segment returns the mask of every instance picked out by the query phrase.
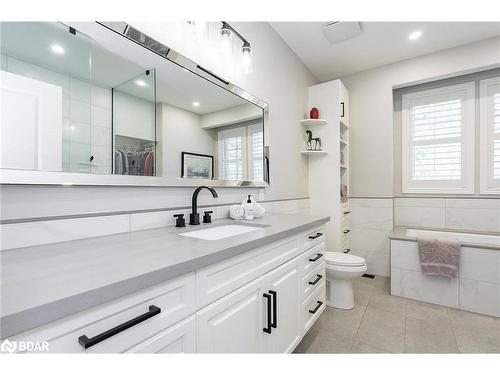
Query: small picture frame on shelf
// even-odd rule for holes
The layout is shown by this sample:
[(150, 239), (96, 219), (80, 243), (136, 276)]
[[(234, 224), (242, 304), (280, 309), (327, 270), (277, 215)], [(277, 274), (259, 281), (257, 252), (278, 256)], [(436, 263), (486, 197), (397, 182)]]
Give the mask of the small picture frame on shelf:
[(186, 152), (181, 152), (181, 178), (211, 179), (213, 179), (213, 172), (214, 164), (212, 155), (208, 155)]

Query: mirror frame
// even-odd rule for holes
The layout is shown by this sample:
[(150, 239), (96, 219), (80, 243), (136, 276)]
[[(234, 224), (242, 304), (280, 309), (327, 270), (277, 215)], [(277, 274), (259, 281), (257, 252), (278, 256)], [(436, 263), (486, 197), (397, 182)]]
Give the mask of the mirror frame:
[(245, 187), (250, 188), (270, 186), (269, 169), (269, 146), (266, 142), (268, 134), (269, 108), (267, 103), (226, 80), (220, 77), (179, 53), (153, 39), (123, 21), (115, 22), (61, 22), (66, 26), (74, 28), (78, 32), (82, 33), (99, 43), (99, 37), (110, 37), (110, 33), (121, 38), (125, 38), (140, 45), (151, 52), (197, 75), (255, 105), (263, 109), (264, 144), (264, 181), (260, 182), (237, 180), (207, 179), (193, 179), (177, 177), (143, 176), (108, 174), (76, 173), (67, 172), (26, 170), (0, 169), (0, 185), (45, 185), (68, 186), (124, 186), (165, 187), (194, 187), (202, 185), (217, 187)]

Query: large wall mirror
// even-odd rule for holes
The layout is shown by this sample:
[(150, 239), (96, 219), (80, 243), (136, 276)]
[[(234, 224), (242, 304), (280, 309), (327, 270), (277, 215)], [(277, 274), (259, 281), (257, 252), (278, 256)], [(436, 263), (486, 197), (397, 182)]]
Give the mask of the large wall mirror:
[(58, 183), (67, 180), (85, 184), (192, 186), (202, 183), (230, 186), (267, 186), (269, 163), (265, 135), (267, 105), (259, 99), (212, 74), (198, 65), (123, 23), (79, 23), (68, 25), (56, 22), (1, 22), (1, 146), (0, 165), (3, 183)]

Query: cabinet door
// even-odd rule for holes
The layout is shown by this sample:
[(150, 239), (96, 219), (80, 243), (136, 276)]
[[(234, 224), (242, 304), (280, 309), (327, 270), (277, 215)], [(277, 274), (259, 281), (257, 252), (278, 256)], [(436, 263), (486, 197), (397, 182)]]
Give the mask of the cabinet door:
[(262, 287), (265, 279), (265, 275), (256, 280), (205, 307), (196, 314), (197, 326), (197, 351), (203, 353), (260, 353), (263, 328), (263, 321), (262, 317), (263, 301)]
[(261, 332), (263, 339), (263, 352), (268, 353), (279, 353), (290, 352), (298, 343), (300, 339), (300, 320), (299, 316), (300, 302), (300, 263), (297, 257), (267, 274), (264, 292), (271, 294), (272, 312), (271, 317), (267, 317), (267, 308), (263, 305), (264, 324), (267, 324), (267, 320), (271, 318), (271, 333)]
[(349, 126), (349, 95), (347, 90), (345, 86), (344, 86), (341, 81), (340, 86), (339, 110), (340, 118), (341, 122), (343, 123), (347, 126)]
[(178, 323), (136, 346), (125, 352), (127, 353), (196, 353), (195, 321), (195, 315), (193, 315), (188, 318)]

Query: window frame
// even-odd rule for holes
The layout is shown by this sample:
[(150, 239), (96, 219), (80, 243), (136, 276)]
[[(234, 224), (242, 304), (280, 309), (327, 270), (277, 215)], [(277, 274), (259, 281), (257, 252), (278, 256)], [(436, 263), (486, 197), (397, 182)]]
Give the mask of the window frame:
[[(479, 81), (480, 93), (479, 105), (480, 109), (479, 129), (480, 135), (480, 157), (480, 194), (500, 194), (500, 180), (496, 181), (492, 180), (493, 169), (490, 165), (491, 157), (491, 150), (488, 144), (491, 136), (489, 118), (490, 114), (488, 111), (489, 101), (493, 98), (489, 96), (489, 90), (490, 86), (500, 85), (500, 76), (491, 78), (483, 79)], [(498, 135), (498, 139), (500, 140), (500, 135)]]
[[(402, 95), (402, 189), (402, 194), (474, 194), (474, 187), (475, 173), (474, 169), (475, 163), (475, 81), (411, 93)], [(462, 178), (458, 180), (425, 180), (417, 181), (411, 179), (413, 166), (412, 161), (412, 146), (414, 142), (411, 133), (412, 126), (411, 121), (411, 109), (414, 105), (423, 104), (427, 101), (432, 102), (434, 98), (437, 103), (441, 100), (450, 100), (454, 98), (463, 98), (462, 116), (462, 134), (459, 141), (462, 145)], [(446, 138), (441, 139), (446, 142)]]

